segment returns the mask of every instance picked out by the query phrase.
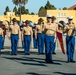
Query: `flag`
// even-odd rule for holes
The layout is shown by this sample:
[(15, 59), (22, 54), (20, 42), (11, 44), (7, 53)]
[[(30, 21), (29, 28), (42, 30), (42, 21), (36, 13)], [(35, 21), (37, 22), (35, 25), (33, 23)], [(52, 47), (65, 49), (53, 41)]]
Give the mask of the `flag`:
[(58, 32), (55, 33), (57, 33), (57, 37), (59, 41), (61, 49), (62, 49), (62, 53), (65, 54), (64, 45), (63, 40), (62, 33)]

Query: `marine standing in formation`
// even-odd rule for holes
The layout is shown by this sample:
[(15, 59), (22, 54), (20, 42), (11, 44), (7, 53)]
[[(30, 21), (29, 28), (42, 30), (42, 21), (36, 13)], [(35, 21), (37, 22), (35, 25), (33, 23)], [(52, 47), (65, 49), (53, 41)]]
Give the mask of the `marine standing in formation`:
[[(56, 17), (52, 16), (52, 22), (55, 26), (59, 25), (56, 23)], [(52, 54), (57, 54), (55, 52), (56, 44), (56, 40), (55, 40), (53, 48)], [(57, 36), (55, 32), (55, 36), (56, 38), (54, 39), (57, 39)]]
[(22, 32), (22, 39), (24, 42), (24, 51), (26, 55), (29, 55), (30, 53), (30, 47), (31, 41), (31, 37), (33, 33), (32, 32), (32, 27), (29, 26), (29, 21), (26, 21), (26, 25), (27, 26), (23, 27)]
[(9, 33), (10, 33), (8, 37), (9, 37), (10, 40), (11, 38), (11, 47), (12, 51), (11, 54), (13, 55), (17, 55), (17, 50), (18, 42), (20, 35), (20, 28), (18, 24), (17, 25), (17, 21), (14, 17), (13, 21), (13, 25), (10, 25), (9, 29)]
[(38, 41), (38, 53), (40, 54), (44, 54), (44, 22), (42, 21), (44, 21), (41, 17), (38, 21), (38, 25), (36, 25), (36, 29), (37, 35), (36, 37)]
[(4, 49), (4, 45), (6, 32), (6, 27), (4, 23), (3, 25), (3, 20), (0, 20), (0, 24), (3, 30), (3, 36), (2, 45), (2, 49)]
[(47, 15), (47, 22), (45, 26), (45, 51), (46, 55), (45, 53), (46, 57), (46, 60), (45, 58), (46, 63), (53, 63), (52, 57), (52, 53), (54, 45), (54, 44), (56, 41), (56, 34), (57, 28), (56, 24), (53, 24), (52, 21), (52, 15)]
[(22, 30), (26, 25), (26, 21), (24, 20), (22, 21), (21, 32), (21, 38), (22, 44), (22, 48), (24, 48), (24, 41), (22, 39)]
[(3, 40), (4, 36), (3, 38), (3, 30), (1, 25), (0, 28), (0, 56), (1, 54), (2, 44)]
[(64, 32), (68, 33), (67, 34), (66, 39), (66, 45), (67, 49), (66, 47), (67, 51), (67, 58), (68, 56), (67, 62), (76, 62), (74, 60), (74, 56), (75, 44), (75, 36), (74, 35), (76, 28), (75, 24), (73, 22), (73, 17), (68, 17), (68, 22), (66, 26), (64, 28)]
[[(37, 33), (35, 31), (36, 25), (38, 25), (38, 23), (36, 22), (34, 23), (33, 32), (33, 44), (35, 49), (39, 48), (38, 47), (37, 35)], [(35, 38), (35, 36), (36, 36), (36, 37)]]

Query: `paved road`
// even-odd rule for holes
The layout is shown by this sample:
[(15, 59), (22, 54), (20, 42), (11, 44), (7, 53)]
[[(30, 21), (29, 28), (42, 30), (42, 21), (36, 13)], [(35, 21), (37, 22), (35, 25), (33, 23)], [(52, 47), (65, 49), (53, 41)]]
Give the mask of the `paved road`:
[[(18, 55), (16, 56), (11, 56), (10, 53), (11, 49), (10, 48), (10, 42), (7, 38), (6, 40), (5, 47), (7, 49), (2, 50), (2, 55), (0, 57), (0, 75), (76, 75), (76, 63), (66, 63), (67, 59), (67, 56), (62, 54), (60, 50), (57, 51), (56, 49), (56, 53), (58, 54), (54, 55), (53, 56), (54, 64), (49, 64), (45, 63), (45, 55), (38, 55), (37, 50), (38, 49), (31, 49), (31, 54), (29, 55), (24, 55), (23, 48), (22, 50), (19, 46), (18, 53)], [(75, 61), (76, 59), (76, 51), (75, 53)]]
[[(60, 52), (55, 52), (58, 54), (54, 55), (53, 56), (54, 64), (49, 64), (45, 63), (45, 55), (38, 55), (37, 52), (38, 51), (32, 50), (30, 55), (24, 55), (23, 51), (18, 51), (18, 55), (16, 56), (12, 56), (10, 55), (10, 51), (3, 51), (1, 56), (0, 57), (0, 75), (76, 75), (76, 63), (66, 63), (67, 57), (66, 59), (66, 55), (64, 55)], [(75, 61), (76, 59), (76, 54), (75, 56)]]

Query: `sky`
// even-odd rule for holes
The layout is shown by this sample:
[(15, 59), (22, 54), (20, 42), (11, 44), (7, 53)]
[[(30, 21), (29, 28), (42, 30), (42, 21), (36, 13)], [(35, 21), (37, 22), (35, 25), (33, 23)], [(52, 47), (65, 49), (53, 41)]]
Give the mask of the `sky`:
[[(24, 6), (28, 9), (29, 9), (30, 12), (34, 12), (36, 14), (41, 6), (45, 6), (45, 5), (47, 2), (47, 0), (28, 0), (28, 3)], [(71, 6), (76, 4), (76, 0), (49, 0), (51, 4), (55, 6), (57, 9), (65, 7), (69, 8)], [(0, 15), (4, 15), (3, 14), (5, 10), (6, 6), (9, 6), (9, 9), (12, 11), (15, 5), (13, 4), (12, 0), (1, 0), (0, 5)]]

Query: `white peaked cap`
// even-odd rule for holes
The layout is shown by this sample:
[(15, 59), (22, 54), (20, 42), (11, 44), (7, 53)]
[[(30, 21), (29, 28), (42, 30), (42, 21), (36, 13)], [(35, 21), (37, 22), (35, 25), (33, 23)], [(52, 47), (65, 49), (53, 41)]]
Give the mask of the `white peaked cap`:
[(22, 22), (25, 22), (25, 20), (22, 20)]
[(73, 16), (71, 16), (67, 18), (68, 20), (73, 19)]
[(3, 21), (2, 19), (1, 21)]
[(11, 25), (13, 25), (13, 22), (8, 23)]
[(50, 14), (46, 15), (46, 18), (53, 17), (51, 16), (53, 15)]
[(3, 20), (0, 20), (0, 22), (3, 22)]
[(38, 24), (38, 22), (34, 22), (34, 24)]

